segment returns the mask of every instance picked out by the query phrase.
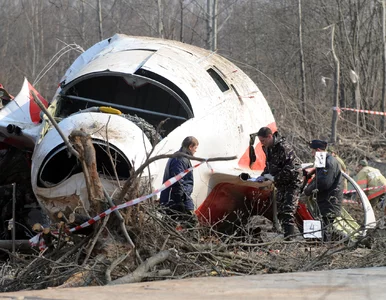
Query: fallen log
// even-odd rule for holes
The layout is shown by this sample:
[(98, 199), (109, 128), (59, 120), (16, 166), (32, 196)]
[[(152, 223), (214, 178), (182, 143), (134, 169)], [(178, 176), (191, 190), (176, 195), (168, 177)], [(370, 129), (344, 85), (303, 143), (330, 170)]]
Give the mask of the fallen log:
[[(68, 224), (75, 225), (80, 225), (88, 221), (90, 218), (87, 216), (75, 213), (71, 213), (68, 218)], [(77, 234), (82, 234), (87, 235), (94, 231), (94, 224), (90, 226), (76, 231)]]
[(69, 221), (63, 212), (59, 212), (57, 213), (57, 217), (59, 220), (63, 220), (67, 223), (69, 223)]
[[(30, 245), (28, 240), (16, 240), (14, 241), (15, 245), (15, 248), (18, 250), (26, 250), (31, 249), (31, 245)], [(12, 250), (13, 241), (11, 240), (0, 240), (0, 249)]]
[[(164, 250), (149, 258), (146, 261), (139, 265), (137, 269), (133, 272), (127, 275), (115, 280), (108, 283), (108, 285), (112, 285), (141, 282), (144, 279), (148, 277), (155, 276), (156, 273), (152, 272), (149, 273), (149, 270), (158, 264), (163, 262), (168, 259), (171, 255), (171, 250)], [(167, 274), (160, 269), (158, 276), (162, 276), (159, 274)]]
[(68, 220), (69, 224), (77, 225), (81, 225), (82, 223), (87, 222), (90, 218), (84, 215), (79, 214), (75, 213), (73, 213), (69, 215)]

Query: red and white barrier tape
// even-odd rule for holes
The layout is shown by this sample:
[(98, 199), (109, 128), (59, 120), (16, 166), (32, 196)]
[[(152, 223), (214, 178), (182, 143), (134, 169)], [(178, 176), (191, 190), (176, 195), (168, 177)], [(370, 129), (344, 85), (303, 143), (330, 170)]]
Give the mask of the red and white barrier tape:
[(333, 107), (333, 110), (336, 110), (339, 115), (341, 111), (349, 111), (360, 112), (369, 114), (378, 115), (386, 115), (386, 112), (373, 111), (369, 110), (358, 109), (350, 108), (345, 108)]
[[(181, 179), (195, 168), (196, 168), (202, 164), (207, 161), (203, 161), (185, 170), (173, 177), (164, 182), (161, 187), (153, 191), (153, 193), (131, 200), (116, 206), (110, 208), (84, 223), (80, 225), (70, 229), (69, 232), (74, 232), (78, 230), (89, 226), (108, 215), (117, 210), (128, 207), (132, 206), (150, 198), (161, 192), (169, 187)], [(31, 246), (36, 246), (40, 241), (39, 247), (40, 251), (41, 250), (45, 249), (44, 241), (41, 237), (41, 233), (28, 240)], [(212, 173), (213, 170), (208, 163), (207, 163)], [(44, 245), (40, 245), (42, 242)]]
[(195, 168), (201, 165), (203, 162), (195, 165), (188, 169), (187, 169), (166, 181), (159, 189), (157, 189), (152, 193), (129, 201), (116, 206), (110, 208), (84, 223), (80, 225), (70, 229), (70, 232), (74, 232), (78, 230), (89, 226), (108, 215), (117, 210), (135, 205), (148, 199), (169, 187), (181, 179)]
[(343, 199), (342, 202), (344, 203), (348, 203), (360, 205), (361, 203), (358, 201), (346, 199)]
[[(386, 186), (378, 186), (376, 187), (372, 187), (361, 189), (364, 191), (374, 190), (378, 189), (383, 188), (386, 193)], [(344, 199), (343, 202), (346, 203), (359, 204), (357, 205), (362, 204), (358, 201), (346, 199)], [(342, 192), (345, 194), (354, 193), (358, 192), (355, 190), (347, 190)]]
[[(385, 192), (386, 190), (386, 186), (382, 185), (383, 186), (371, 187), (370, 187), (362, 189), (363, 191), (376, 190), (374, 189), (384, 188)], [(347, 190), (343, 192), (345, 194), (358, 192), (355, 190)]]
[[(29, 239), (29, 244), (33, 247), (37, 245), (39, 245), (39, 250), (41, 251), (47, 248), (47, 247), (43, 238), (42, 237), (42, 233), (40, 233)], [(51, 235), (52, 234), (57, 237), (58, 237), (59, 232), (57, 231), (51, 231)]]

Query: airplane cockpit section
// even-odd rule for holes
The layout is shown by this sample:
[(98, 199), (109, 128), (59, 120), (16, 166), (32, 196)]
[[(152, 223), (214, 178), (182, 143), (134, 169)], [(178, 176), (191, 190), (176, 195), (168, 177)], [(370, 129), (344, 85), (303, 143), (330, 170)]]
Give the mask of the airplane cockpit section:
[[(201, 157), (230, 156), (235, 155), (242, 157), (247, 148), (249, 139), (248, 132), (255, 132), (260, 127), (275, 123), (268, 105), (256, 86), (249, 77), (232, 63), (219, 55), (197, 47), (173, 41), (143, 37), (133, 37), (117, 34), (111, 38), (98, 43), (83, 53), (69, 68), (63, 78), (51, 104), (55, 117), (60, 121), (58, 125), (71, 128), (73, 123), (82, 120), (78, 126), (90, 127), (89, 132), (93, 132), (94, 120), (106, 118), (96, 115), (99, 107), (110, 107), (119, 111), (119, 115), (109, 116), (124, 127), (135, 126), (140, 129), (135, 135), (131, 129), (131, 140), (127, 141), (122, 132), (116, 133), (122, 137), (115, 139), (93, 136), (94, 139), (108, 140), (113, 149), (121, 150), (122, 156), (121, 161), (139, 161), (134, 153), (150, 151), (150, 146), (140, 148), (143, 134), (154, 148), (153, 155), (172, 153), (179, 149), (181, 141), (188, 135), (196, 136), (200, 142), (197, 155)], [(237, 160), (227, 162), (212, 163), (215, 175), (203, 170), (197, 170), (194, 175), (200, 178), (195, 185), (196, 206), (203, 208), (201, 204), (207, 200), (208, 210), (220, 217), (230, 208), (214, 204), (211, 191), (221, 186), (222, 179), (233, 182), (241, 170)], [(160, 185), (166, 160), (161, 160), (153, 167), (154, 189)], [(54, 170), (53, 163), (59, 159), (51, 159), (52, 163), (43, 161), (38, 163), (47, 167), (47, 173), (39, 172), (40, 188), (48, 182), (49, 170)], [(73, 169), (64, 172), (62, 177), (66, 179)], [(128, 144), (137, 143), (135, 152)], [(159, 131), (155, 133), (155, 129), (166, 119)], [(43, 143), (50, 144), (48, 137), (43, 139)], [(153, 140), (154, 133), (160, 135)], [(46, 159), (51, 156), (47, 150)], [(48, 131), (46, 136), (53, 134)], [(134, 170), (139, 166), (133, 165)], [(144, 128), (151, 128), (149, 132)], [(39, 143), (38, 147), (43, 148)]]

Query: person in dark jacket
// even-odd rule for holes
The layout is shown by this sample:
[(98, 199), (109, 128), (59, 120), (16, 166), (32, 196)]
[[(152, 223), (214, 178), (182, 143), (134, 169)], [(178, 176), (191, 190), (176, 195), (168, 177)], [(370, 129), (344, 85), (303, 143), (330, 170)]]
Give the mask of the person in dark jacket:
[[(193, 173), (190, 172), (181, 179), (168, 188), (161, 192), (160, 199), (160, 204), (165, 208), (166, 213), (176, 220), (186, 220), (190, 221), (194, 219), (194, 204), (191, 196), (194, 184)], [(187, 158), (182, 156), (178, 156), (169, 159), (165, 168), (163, 182), (178, 174), (192, 166), (190, 160)], [(183, 141), (180, 150), (174, 154), (184, 154), (194, 156), (199, 143), (197, 139), (192, 136), (188, 136)]]
[(261, 127), (257, 134), (266, 156), (266, 165), (264, 170), (260, 177), (258, 177), (256, 181), (262, 181), (266, 179), (273, 181), (277, 190), (278, 219), (281, 223), (284, 233), (284, 237), (286, 240), (290, 240), (294, 233), (295, 223), (295, 214), (298, 204), (299, 193), (302, 182), (302, 177), (301, 162), (294, 150), (286, 141), (284, 137), (280, 137), (278, 132), (272, 133), (271, 129), (267, 127)]
[[(343, 197), (343, 183), (342, 181), (343, 177), (341, 172), (339, 163), (336, 158), (329, 153), (326, 153), (326, 157), (324, 167), (316, 167), (315, 171), (315, 175), (313, 179), (304, 190), (304, 194), (308, 196), (315, 195), (321, 216), (322, 216), (323, 228), (325, 228), (334, 222), (335, 218), (340, 215), (340, 213)], [(326, 152), (327, 142), (319, 140), (314, 140), (310, 143), (310, 147), (312, 150), (312, 155), (315, 156), (317, 152)], [(329, 239), (325, 230), (324, 239)]]

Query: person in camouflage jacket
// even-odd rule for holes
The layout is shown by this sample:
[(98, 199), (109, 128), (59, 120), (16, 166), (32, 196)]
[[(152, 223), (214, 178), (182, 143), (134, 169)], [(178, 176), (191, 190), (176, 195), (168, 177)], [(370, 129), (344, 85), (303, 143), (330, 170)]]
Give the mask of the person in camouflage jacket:
[(295, 213), (297, 209), (299, 195), (302, 179), (301, 161), (297, 156), (293, 148), (286, 141), (284, 137), (280, 137), (278, 132), (272, 133), (271, 129), (267, 127), (263, 127), (258, 131), (257, 135), (263, 147), (266, 157), (266, 165), (264, 170), (261, 175), (256, 181), (260, 181), (267, 179), (272, 180), (277, 190), (278, 219), (281, 223), (284, 233), (285, 240), (289, 240), (294, 233), (295, 223)]

